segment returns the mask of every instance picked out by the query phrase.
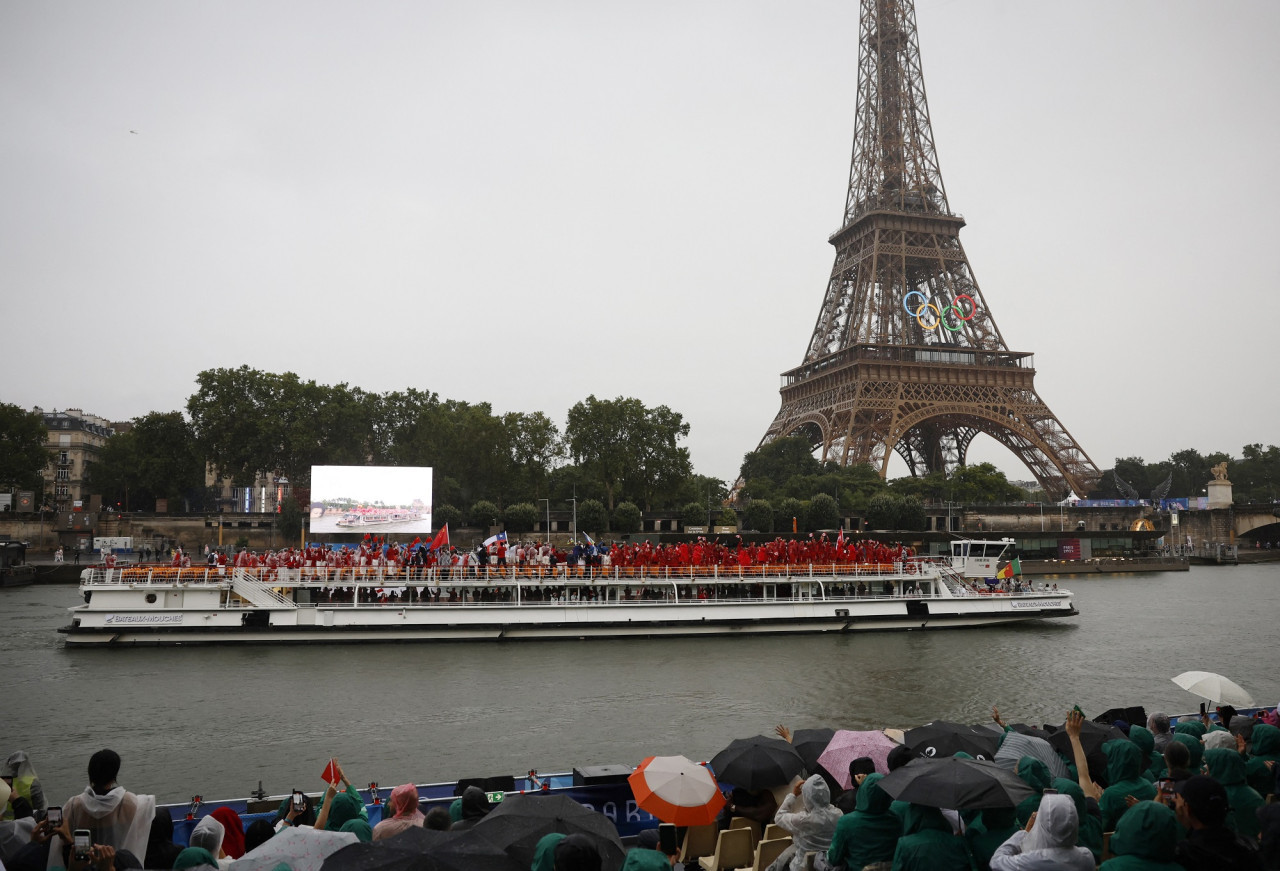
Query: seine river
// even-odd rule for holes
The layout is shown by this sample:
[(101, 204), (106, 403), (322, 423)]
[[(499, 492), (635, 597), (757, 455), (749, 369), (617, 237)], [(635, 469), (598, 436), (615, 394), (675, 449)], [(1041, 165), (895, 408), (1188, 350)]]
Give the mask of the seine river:
[(1273, 635), (1280, 596), (1280, 564), (1148, 575), (1050, 578), (1076, 592), (1078, 619), (985, 629), (830, 636), (417, 645), (382, 644), (294, 647), (65, 650), (56, 631), (79, 598), (74, 586), (41, 586), (0, 591), (0, 756), (26, 749), (54, 802), (83, 789), (88, 756), (107, 746), (123, 756), (122, 784), (166, 801), (242, 797), (262, 783), (269, 793), (318, 788), (327, 757), (337, 755), (354, 782), (390, 785), (613, 763), (635, 764), (649, 754), (681, 753), (704, 760), (734, 738), (770, 731), (775, 724), (853, 728), (908, 727), (936, 718), (979, 723), (995, 703), (1009, 722), (1059, 722), (1073, 703), (1092, 714), (1131, 703), (1174, 713), (1194, 710), (1200, 701), (1169, 681), (1185, 669), (1225, 673), (1270, 705), (1280, 699)]

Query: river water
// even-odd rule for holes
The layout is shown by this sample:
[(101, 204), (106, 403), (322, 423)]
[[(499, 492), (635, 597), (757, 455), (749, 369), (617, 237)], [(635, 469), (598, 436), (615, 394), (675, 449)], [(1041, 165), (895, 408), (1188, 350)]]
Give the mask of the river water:
[(980, 723), (996, 703), (1008, 722), (1059, 722), (1073, 703), (1092, 715), (1111, 707), (1139, 704), (1173, 713), (1194, 710), (1200, 701), (1169, 681), (1181, 671), (1197, 669), (1226, 673), (1268, 705), (1280, 700), (1280, 681), (1273, 641), (1280, 597), (1280, 564), (1205, 568), (1178, 573), (1048, 578), (1074, 591), (1080, 617), (1061, 621), (964, 630), (757, 638), (287, 647), (65, 650), (56, 631), (80, 596), (71, 585), (0, 590), (0, 756), (26, 749), (54, 802), (83, 789), (88, 756), (107, 746), (123, 756), (121, 783), (166, 801), (242, 797), (262, 782), (268, 793), (318, 789), (327, 757), (337, 756), (354, 782), (390, 785), (613, 763), (636, 764), (647, 755), (678, 753), (706, 760), (733, 738), (772, 731), (772, 726), (852, 728), (908, 727), (936, 718)]

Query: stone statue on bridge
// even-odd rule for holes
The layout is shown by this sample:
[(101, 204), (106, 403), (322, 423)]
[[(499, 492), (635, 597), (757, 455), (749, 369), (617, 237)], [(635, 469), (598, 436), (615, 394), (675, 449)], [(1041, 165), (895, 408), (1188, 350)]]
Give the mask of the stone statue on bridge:
[(1215, 481), (1219, 481), (1228, 482), (1227, 477), (1227, 462), (1223, 461), (1213, 466), (1211, 469)]

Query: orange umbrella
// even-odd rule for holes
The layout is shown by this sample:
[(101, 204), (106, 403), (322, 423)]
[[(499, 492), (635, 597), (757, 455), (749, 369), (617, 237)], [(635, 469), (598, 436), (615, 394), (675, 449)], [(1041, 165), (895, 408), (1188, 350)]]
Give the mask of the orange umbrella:
[(680, 826), (704, 825), (713, 822), (725, 802), (715, 778), (705, 766), (695, 763), (683, 756), (652, 756), (645, 759), (628, 778), (638, 806), (660, 820)]

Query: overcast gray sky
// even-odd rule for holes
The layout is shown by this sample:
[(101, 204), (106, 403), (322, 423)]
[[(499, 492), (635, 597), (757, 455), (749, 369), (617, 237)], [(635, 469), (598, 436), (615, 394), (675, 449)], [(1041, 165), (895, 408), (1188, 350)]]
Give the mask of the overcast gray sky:
[[(0, 401), (89, 411), (114, 420), (183, 407), (200, 369), (243, 365), (381, 392), (413, 386), (506, 411), (544, 411), (563, 425), (567, 408), (590, 393), (669, 405), (687, 418), (695, 470), (730, 480), (778, 410), (779, 373), (802, 361), (835, 253), (825, 240), (841, 223), (854, 118), (859, 4), (850, 0), (636, 2), (475, 0), (468, 2), (6, 2), (0, 3), (0, 279), (7, 327)], [(950, 202), (970, 223), (961, 236), (986, 299), (1012, 349), (1035, 351), (1039, 392), (1101, 468), (1131, 454), (1157, 461), (1182, 448), (1239, 450), (1247, 441), (1280, 442), (1274, 253), (1280, 222), (1277, 158), (1280, 4), (1272, 0), (1076, 0), (917, 0), (920, 43), (936, 142)], [(1023, 480), (1031, 475), (1003, 448), (983, 436), (969, 453)]]

